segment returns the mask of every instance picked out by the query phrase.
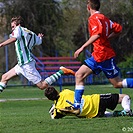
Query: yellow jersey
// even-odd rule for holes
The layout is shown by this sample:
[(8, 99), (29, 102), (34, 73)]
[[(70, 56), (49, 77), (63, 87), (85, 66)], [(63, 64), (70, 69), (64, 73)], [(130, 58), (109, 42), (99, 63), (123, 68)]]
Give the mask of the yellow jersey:
[[(80, 117), (92, 118), (95, 117), (98, 113), (99, 107), (100, 95), (98, 94), (95, 94), (91, 95), (83, 95), (81, 101), (80, 109), (81, 111), (79, 115), (77, 116)], [(67, 107), (68, 107), (71, 105), (65, 101), (67, 100), (73, 103), (74, 101), (74, 91), (68, 90), (70, 89), (66, 89), (59, 93), (60, 97), (59, 97), (58, 101), (54, 101), (55, 106), (54, 113), (54, 117), (56, 117), (57, 113), (61, 114), (60, 109)]]

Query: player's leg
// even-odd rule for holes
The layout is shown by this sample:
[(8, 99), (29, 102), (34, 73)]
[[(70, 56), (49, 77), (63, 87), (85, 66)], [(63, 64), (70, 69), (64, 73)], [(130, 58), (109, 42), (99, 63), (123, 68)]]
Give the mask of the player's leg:
[(119, 94), (119, 99), (118, 104), (121, 104), (124, 110), (120, 111), (114, 111), (114, 115), (117, 116), (133, 116), (132, 110), (131, 110), (130, 106), (131, 100), (129, 96), (130, 95), (124, 94)]
[(106, 76), (115, 88), (117, 88), (119, 86), (120, 89), (122, 87), (121, 82), (121, 80), (119, 76), (120, 70), (116, 65), (115, 60), (116, 59), (112, 58), (107, 60), (106, 60), (100, 64), (102, 69), (102, 70)]
[(129, 96), (130, 95), (123, 94), (119, 94), (119, 97), (123, 97), (122, 98), (121, 104), (125, 111), (128, 112), (130, 111), (130, 107), (131, 99)]
[(133, 78), (128, 78), (123, 80), (119, 77), (120, 69), (116, 66), (115, 59), (113, 58), (110, 59), (105, 61), (101, 63), (102, 70), (105, 74), (106, 76), (115, 88), (133, 88)]
[(87, 59), (84, 62), (84, 63), (75, 74), (76, 83), (75, 88), (74, 103), (74, 104), (69, 102), (68, 100), (69, 104), (70, 104), (74, 107), (73, 108), (65, 109), (61, 109), (61, 111), (63, 111), (67, 113), (71, 113), (77, 115), (80, 113), (80, 105), (82, 96), (84, 92), (84, 79), (89, 75), (95, 72), (95, 74), (99, 74), (101, 71), (97, 66), (97, 62), (95, 61), (93, 57), (91, 57)]
[(43, 90), (49, 86), (50, 85), (57, 81), (61, 76), (61, 75), (65, 75), (63, 74), (68, 75), (74, 75), (75, 77), (75, 72), (73, 70), (69, 69), (66, 68), (61, 66), (59, 71), (58, 71), (54, 74), (48, 77), (44, 80), (37, 83), (36, 85), (42, 90)]
[[(126, 110), (128, 109), (128, 113), (129, 113), (130, 107), (129, 97), (127, 97), (129, 98), (125, 97), (129, 95), (123, 94), (113, 94), (109, 93), (111, 94), (101, 94), (100, 96), (100, 100), (99, 109), (98, 116), (100, 113), (101, 115), (103, 111), (104, 113), (104, 110), (106, 110), (106, 108), (112, 110), (114, 110), (116, 108), (117, 104), (122, 104), (123, 101), (124, 105), (121, 106)], [(122, 116), (123, 112), (124, 111), (121, 111), (107, 112), (105, 111), (104, 115), (106, 117), (116, 116), (114, 117), (118, 116)], [(125, 115), (127, 115), (126, 113), (125, 111)], [(124, 98), (126, 99), (123, 99)]]
[(109, 80), (115, 88), (133, 88), (133, 78), (127, 78), (122, 80), (119, 76), (118, 76), (114, 78), (110, 78)]
[(122, 83), (122, 81), (120, 77), (118, 75), (117, 77), (111, 78), (109, 78), (110, 83), (116, 88), (123, 88)]
[(10, 69), (9, 71), (2, 75), (0, 83), (0, 92), (2, 92), (6, 87), (7, 83), (11, 78), (16, 76), (17, 75), (14, 68)]
[(75, 75), (76, 81), (75, 90), (74, 105), (76, 109), (77, 107), (77, 110), (80, 106), (82, 95), (84, 91), (84, 79), (89, 75), (95, 72), (95, 74), (98, 74), (102, 71), (98, 69), (97, 62), (93, 59), (95, 58), (91, 57), (87, 59), (84, 61), (84, 63), (79, 69), (76, 73)]
[(127, 78), (123, 80), (122, 81), (122, 87), (125, 88), (133, 88), (133, 78)]
[[(100, 94), (100, 99), (99, 110), (101, 113), (99, 114), (102, 114), (103, 110), (104, 111), (103, 115), (105, 113), (106, 109), (114, 110), (116, 107), (118, 103), (119, 98), (119, 94), (114, 94), (109, 93), (105, 94)], [(110, 113), (110, 116), (114, 114)]]
[(73, 70), (65, 68), (66, 67), (61, 66), (59, 71), (52, 75), (48, 77), (42, 82), (43, 84), (42, 90), (43, 89), (44, 89), (58, 80), (61, 76), (61, 75), (65, 75), (63, 74), (68, 75), (74, 75), (75, 77), (75, 72)]
[(75, 108), (79, 108), (80, 106), (82, 96), (84, 92), (84, 79), (89, 75), (93, 72), (92, 71), (88, 66), (84, 65), (82, 65), (76, 73), (75, 76), (76, 82), (75, 89), (74, 104)]
[(63, 113), (70, 114), (79, 115), (80, 113), (80, 108), (81, 100), (84, 90), (84, 80), (88, 75), (92, 73), (92, 70), (88, 67), (86, 65), (82, 65), (79, 69), (75, 74), (76, 82), (75, 88), (74, 103), (71, 103), (71, 102), (67, 100), (66, 102), (67, 102), (73, 107), (68, 108), (60, 109), (60, 111), (65, 112)]
[(29, 63), (22, 66), (21, 67), (17, 66), (17, 70), (20, 70), (16, 73), (19, 74), (21, 74), (30, 81), (38, 87), (39, 89), (43, 90), (50, 85), (56, 81), (62, 76), (60, 75), (67, 74), (75, 75), (75, 72), (70, 69), (68, 69), (64, 67), (60, 67), (60, 70), (54, 74), (44, 80), (42, 80), (42, 78), (40, 74), (37, 70), (35, 66), (35, 62), (33, 61)]

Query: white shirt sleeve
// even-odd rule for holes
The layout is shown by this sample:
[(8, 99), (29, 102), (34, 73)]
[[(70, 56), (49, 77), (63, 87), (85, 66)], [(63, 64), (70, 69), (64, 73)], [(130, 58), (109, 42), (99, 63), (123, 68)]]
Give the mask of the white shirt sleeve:
[(38, 45), (42, 44), (42, 37), (40, 37), (36, 35), (36, 45)]

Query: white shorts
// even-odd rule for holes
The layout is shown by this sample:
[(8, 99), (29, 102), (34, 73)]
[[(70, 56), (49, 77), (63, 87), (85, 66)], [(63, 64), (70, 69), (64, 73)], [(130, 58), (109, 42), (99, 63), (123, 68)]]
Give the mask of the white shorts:
[(42, 79), (41, 75), (40, 75), (35, 66), (35, 61), (32, 61), (24, 65), (20, 66), (18, 64), (14, 67), (15, 69), (16, 74), (19, 75), (21, 74), (30, 81), (34, 84), (35, 84), (39, 83)]

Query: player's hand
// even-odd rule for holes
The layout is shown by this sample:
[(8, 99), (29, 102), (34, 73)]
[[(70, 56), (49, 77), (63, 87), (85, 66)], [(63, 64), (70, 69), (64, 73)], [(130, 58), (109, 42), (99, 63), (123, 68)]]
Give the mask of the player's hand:
[(55, 104), (52, 104), (51, 108), (49, 109), (49, 113), (51, 117), (51, 119), (54, 119), (54, 114)]
[(39, 37), (43, 37), (45, 35), (41, 33), (38, 34)]
[(82, 46), (81, 48), (78, 49), (74, 54), (74, 58), (77, 58), (79, 55), (83, 50)]

